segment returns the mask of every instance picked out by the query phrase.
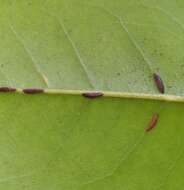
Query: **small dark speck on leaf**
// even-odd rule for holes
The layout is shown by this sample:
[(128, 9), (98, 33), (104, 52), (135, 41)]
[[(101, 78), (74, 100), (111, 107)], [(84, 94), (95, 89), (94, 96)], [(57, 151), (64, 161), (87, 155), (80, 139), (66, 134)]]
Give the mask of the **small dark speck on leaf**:
[(182, 63), (181, 68), (184, 69), (184, 64), (183, 65)]

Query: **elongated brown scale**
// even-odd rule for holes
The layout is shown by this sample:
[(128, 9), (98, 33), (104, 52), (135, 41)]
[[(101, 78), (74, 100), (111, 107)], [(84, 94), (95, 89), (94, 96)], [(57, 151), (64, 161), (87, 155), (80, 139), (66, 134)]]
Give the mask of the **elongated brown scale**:
[(45, 91), (42, 89), (34, 88), (30, 88), (28, 89), (23, 89), (23, 92), (27, 94), (35, 94), (42, 93)]
[(93, 99), (99, 97), (103, 96), (103, 93), (99, 92), (88, 92), (81, 94), (85, 97)]
[(0, 93), (14, 92), (16, 91), (16, 88), (8, 87), (0, 87)]
[(159, 116), (156, 112), (152, 117), (152, 118), (148, 126), (145, 130), (147, 132), (154, 128), (154, 126), (155, 128), (159, 118)]
[(154, 73), (153, 76), (155, 83), (160, 93), (164, 94), (165, 90), (163, 82), (161, 78), (158, 74)]

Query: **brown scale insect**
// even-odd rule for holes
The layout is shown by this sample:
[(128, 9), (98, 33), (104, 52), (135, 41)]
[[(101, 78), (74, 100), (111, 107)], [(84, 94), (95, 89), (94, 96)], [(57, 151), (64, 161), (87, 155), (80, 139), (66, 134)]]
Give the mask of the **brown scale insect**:
[(88, 98), (92, 99), (103, 96), (104, 94), (100, 92), (85, 92), (87, 93), (82, 93), (83, 96)]
[(158, 74), (154, 73), (153, 76), (155, 83), (160, 93), (164, 94), (165, 90), (163, 82), (161, 78)]
[(14, 92), (16, 91), (16, 88), (8, 87), (0, 87), (0, 93)]
[(27, 94), (35, 94), (42, 93), (45, 91), (42, 89), (34, 88), (30, 88), (28, 89), (23, 89), (23, 92)]
[(145, 130), (145, 132), (149, 132), (151, 129), (155, 128), (159, 118), (159, 114), (157, 113), (155, 113), (152, 117), (152, 118), (148, 126)]

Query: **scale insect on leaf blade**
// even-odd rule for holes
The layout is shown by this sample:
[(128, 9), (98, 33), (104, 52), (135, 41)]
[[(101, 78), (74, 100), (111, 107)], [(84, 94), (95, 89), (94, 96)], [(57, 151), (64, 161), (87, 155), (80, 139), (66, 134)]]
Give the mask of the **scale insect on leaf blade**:
[(35, 94), (42, 93), (45, 91), (42, 89), (35, 88), (31, 88), (29, 89), (23, 89), (23, 92), (27, 94)]
[(0, 87), (0, 94), (1, 92), (4, 93), (11, 92), (15, 92), (16, 90), (16, 88), (8, 87)]
[(83, 96), (88, 98), (92, 99), (103, 96), (103, 93), (99, 92), (85, 92), (87, 93), (82, 93)]
[(158, 74), (154, 73), (153, 76), (155, 83), (160, 93), (164, 94), (165, 91), (164, 84), (161, 78)]
[(156, 127), (159, 117), (158, 113), (155, 113), (152, 117), (152, 118), (148, 126), (145, 130), (147, 132)]

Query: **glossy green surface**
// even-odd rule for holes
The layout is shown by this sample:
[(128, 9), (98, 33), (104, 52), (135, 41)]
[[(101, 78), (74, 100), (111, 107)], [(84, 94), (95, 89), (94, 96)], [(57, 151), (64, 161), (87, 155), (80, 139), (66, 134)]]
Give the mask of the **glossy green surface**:
[[(0, 127), (1, 131), (0, 136), (0, 189), (5, 189), (9, 190), (22, 189), (30, 190), (35, 189), (42, 190), (48, 190), (52, 189), (57, 190), (65, 189), (70, 190), (97, 189), (105, 189), (109, 190), (118, 189), (156, 189), (160, 187), (162, 189), (181, 189), (183, 185), (183, 180), (182, 176), (184, 172), (183, 163), (183, 141), (184, 129), (182, 126), (184, 121), (183, 117), (184, 113), (183, 104), (177, 103), (163, 103), (156, 101), (152, 101), (115, 98), (101, 98), (94, 100), (90, 100), (79, 96), (57, 95), (36, 95), (11, 94), (7, 95), (0, 95), (1, 106), (0, 113)], [(156, 127), (148, 133), (145, 133), (145, 129), (150, 121), (154, 113), (159, 113), (160, 118)]]

